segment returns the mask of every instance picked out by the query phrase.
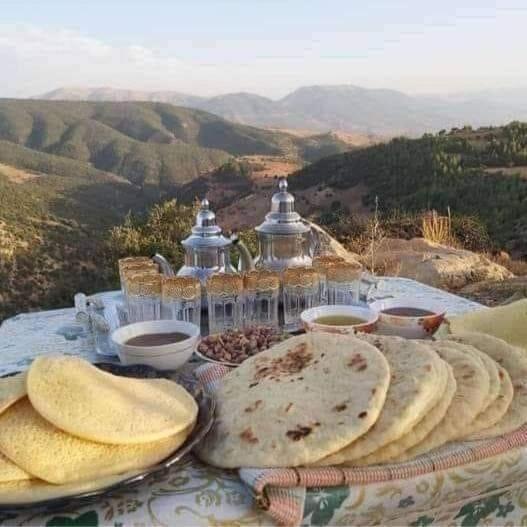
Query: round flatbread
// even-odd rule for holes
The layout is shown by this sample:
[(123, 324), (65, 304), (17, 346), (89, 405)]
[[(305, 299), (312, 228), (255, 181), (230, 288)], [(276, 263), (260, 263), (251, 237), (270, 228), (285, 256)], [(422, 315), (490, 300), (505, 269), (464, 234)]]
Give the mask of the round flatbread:
[(0, 483), (6, 482), (19, 481), (31, 479), (31, 475), (26, 472), (19, 467), (2, 454), (0, 452)]
[(438, 355), (426, 344), (397, 337), (372, 335), (359, 337), (376, 347), (387, 359), (390, 367), (391, 379), (384, 406), (374, 426), (364, 435), (339, 451), (315, 463), (318, 467), (348, 463), (368, 455), (388, 443), (396, 440), (402, 436), (422, 418), (432, 402), (437, 399), (440, 388), (445, 388), (447, 371)]
[(367, 456), (354, 461), (352, 464), (358, 466), (378, 464), (388, 462), (396, 458), (409, 449), (423, 440), (441, 421), (444, 417), (453, 400), (456, 390), (456, 382), (452, 368), (449, 364), (445, 363), (447, 374), (446, 382), (434, 404), (425, 415), (412, 429), (397, 440), (390, 443), (378, 450)]
[(493, 434), (492, 427), (504, 417), (513, 400), (514, 392), (512, 381), (507, 371), (501, 365), (497, 365), (500, 378), (500, 390), (497, 399), (477, 416), (473, 423), (467, 428), (467, 436), (463, 435), (463, 439), (474, 440), (483, 439), (489, 437)]
[(310, 464), (340, 449), (365, 433), (376, 421), (384, 404), (389, 383), (390, 372), (387, 360), (374, 346), (351, 336), (322, 333), (308, 333), (290, 339), (245, 361), (242, 365), (225, 376), (216, 394), (218, 403), (217, 416), (212, 430), (198, 448), (198, 456), (209, 464), (225, 468), (248, 467), (289, 467)]
[(22, 398), (27, 395), (26, 386), (26, 373), (24, 372), (7, 377), (0, 378), (0, 413), (1, 413), (13, 404)]
[[(481, 439), (493, 437), (513, 431), (527, 422), (527, 356), (522, 348), (515, 347), (500, 339), (483, 333), (461, 332), (448, 338), (472, 345), (488, 355), (508, 372), (513, 388), (513, 394), (511, 402), (503, 416), (491, 426), (470, 435), (470, 439)], [(508, 387), (504, 386), (503, 390), (508, 391)], [(509, 397), (510, 395), (505, 394), (505, 400)]]
[[(458, 344), (465, 346), (464, 350), (472, 353), (480, 358), (489, 375), (489, 391), (485, 403), (483, 413), (496, 400), (500, 392), (501, 382), (498, 369), (498, 364), (486, 354), (475, 347), (467, 344), (458, 342)], [(469, 425), (469, 429), (472, 429), (478, 425), (473, 420), (473, 424)]]
[(194, 399), (185, 389), (174, 382), (166, 379), (135, 379), (116, 376), (101, 370), (79, 357), (47, 355), (35, 359), (28, 372), (27, 383), (28, 396), (34, 408), (46, 419), (57, 427), (81, 438), (111, 444), (134, 444), (156, 441), (173, 435), (183, 430), (196, 420), (198, 408)]
[(420, 443), (398, 456), (395, 460), (401, 461), (418, 456), (444, 444), (458, 437), (466, 425), (471, 423), (482, 410), (488, 397), (489, 385), (489, 376), (481, 360), (472, 353), (468, 353), (464, 350), (457, 343), (448, 341), (430, 343), (434, 350), (447, 362), (452, 366), (456, 382), (456, 393), (444, 417), (440, 422)]
[[(455, 343), (458, 349), (466, 353), (471, 354), (480, 360), (489, 375), (489, 391), (482, 410), (471, 423), (468, 424), (459, 435), (458, 438), (463, 438), (468, 435), (490, 426), (496, 422), (499, 418), (498, 409), (504, 412), (503, 405), (504, 400), (498, 401), (497, 405), (493, 404), (497, 401), (502, 383), (498, 369), (499, 365), (485, 353), (470, 344), (461, 342), (459, 340), (449, 339), (449, 341)], [(512, 384), (510, 396), (512, 397)], [(493, 408), (487, 412), (491, 406)]]
[(33, 476), (51, 483), (60, 484), (92, 479), (148, 467), (164, 459), (179, 447), (190, 433), (189, 429), (159, 441), (132, 445), (110, 445), (84, 440), (66, 433), (52, 425), (37, 413), (28, 399), (24, 398), (0, 415), (0, 451), (14, 463)]
[(464, 439), (474, 439), (478, 438), (478, 433), (492, 426), (501, 419), (506, 412), (511, 403), (513, 395), (513, 388), (511, 379), (507, 371), (487, 354), (462, 339), (452, 335), (448, 340), (454, 341), (466, 346), (480, 357), (487, 368), (490, 380), (490, 394), (496, 392), (496, 394), (485, 408), (478, 415), (473, 422), (468, 425), (461, 436)]

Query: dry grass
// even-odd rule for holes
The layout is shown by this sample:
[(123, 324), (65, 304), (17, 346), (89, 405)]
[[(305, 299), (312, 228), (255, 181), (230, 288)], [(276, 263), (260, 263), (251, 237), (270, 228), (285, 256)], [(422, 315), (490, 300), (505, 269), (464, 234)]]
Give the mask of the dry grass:
[(423, 236), (427, 241), (444, 245), (448, 245), (452, 242), (451, 225), (451, 220), (450, 216), (439, 216), (435, 210), (433, 210), (423, 215), (422, 222), (422, 230)]
[(23, 183), (38, 178), (41, 174), (34, 173), (23, 170), (7, 165), (0, 163), (0, 173), (6, 176), (11, 182), (16, 183)]
[(499, 253), (494, 255), (487, 255), (492, 261), (504, 267), (510, 271), (517, 276), (527, 276), (527, 260), (517, 260), (513, 259), (506, 253)]

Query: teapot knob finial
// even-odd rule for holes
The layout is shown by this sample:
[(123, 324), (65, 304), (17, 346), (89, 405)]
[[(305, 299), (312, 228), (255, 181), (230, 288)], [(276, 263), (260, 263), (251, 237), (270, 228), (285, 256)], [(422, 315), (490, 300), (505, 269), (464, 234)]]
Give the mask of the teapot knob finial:
[(210, 205), (208, 199), (205, 198), (201, 201), (200, 206), (201, 204), (201, 209), (208, 210)]
[(281, 177), (279, 181), (279, 190), (282, 192), (286, 192), (288, 187), (287, 177)]

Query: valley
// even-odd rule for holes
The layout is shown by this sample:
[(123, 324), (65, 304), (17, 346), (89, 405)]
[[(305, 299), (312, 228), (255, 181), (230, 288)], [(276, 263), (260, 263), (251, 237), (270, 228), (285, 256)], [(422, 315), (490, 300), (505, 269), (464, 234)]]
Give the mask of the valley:
[[(115, 227), (138, 224), (150, 208), (176, 198), (183, 208), (204, 197), (210, 200), (225, 231), (238, 230), (250, 241), (252, 230), (267, 214), (278, 177), (287, 176), (297, 201), (298, 212), (319, 222), (349, 247), (366, 235), (377, 195), (379, 199), (381, 219), (388, 234), (405, 237), (419, 234), (422, 210), (452, 211), (455, 232), (460, 244), (486, 251), (503, 249), (520, 258), (527, 253), (526, 125), (516, 122), (504, 127), (477, 129), (462, 128), (414, 139), (397, 138), (385, 143), (369, 135), (325, 133), (315, 134), (261, 129), (231, 122), (203, 111), (150, 102), (65, 102), (3, 99), (0, 104), (0, 319), (24, 310), (68, 305), (76, 291), (90, 292), (115, 287)], [(175, 232), (166, 226), (173, 248), (193, 222), (189, 207), (170, 211), (168, 222), (178, 222), (179, 211), (187, 216)], [(140, 251), (142, 230), (126, 230), (126, 252)], [(145, 247), (156, 248), (155, 236)]]

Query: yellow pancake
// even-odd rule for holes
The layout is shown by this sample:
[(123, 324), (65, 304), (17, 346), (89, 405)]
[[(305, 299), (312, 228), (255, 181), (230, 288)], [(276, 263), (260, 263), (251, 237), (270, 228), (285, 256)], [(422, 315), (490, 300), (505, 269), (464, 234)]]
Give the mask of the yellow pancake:
[(89, 492), (104, 488), (129, 478), (139, 473), (141, 471), (132, 471), (117, 475), (108, 476), (87, 482), (79, 482), (60, 485), (55, 485), (36, 479), (21, 481), (13, 481), (0, 483), (0, 503), (18, 505), (27, 504), (41, 501), (70, 496), (81, 493)]
[(6, 457), (0, 453), (0, 483), (6, 482), (26, 480), (30, 479), (31, 477), (29, 474), (20, 468)]
[(0, 414), (9, 407), (27, 394), (26, 387), (26, 373), (24, 372), (12, 376), (0, 378)]
[(61, 484), (95, 479), (128, 471), (145, 468), (162, 461), (183, 443), (191, 431), (190, 427), (183, 431), (168, 438), (154, 442), (131, 445), (108, 445), (85, 440), (71, 435), (55, 427), (38, 414), (31, 405), (28, 398), (24, 398), (0, 415), (0, 451), (14, 463), (33, 476), (51, 483)]
[(151, 442), (171, 436), (183, 430), (196, 420), (198, 408), (194, 399), (185, 389), (174, 382), (166, 379), (133, 379), (112, 375), (97, 368), (88, 362), (78, 357), (55, 355), (47, 355), (36, 358), (28, 371), (27, 384), (28, 396), (33, 406), (46, 420), (63, 430), (81, 438), (111, 444), (131, 444)]

